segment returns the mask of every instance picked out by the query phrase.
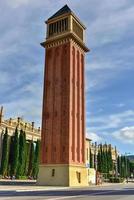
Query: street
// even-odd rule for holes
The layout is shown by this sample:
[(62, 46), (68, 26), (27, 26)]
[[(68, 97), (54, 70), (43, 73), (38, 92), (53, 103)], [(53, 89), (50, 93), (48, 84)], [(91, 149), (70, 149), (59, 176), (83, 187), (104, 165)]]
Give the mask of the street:
[(50, 188), (46, 189), (41, 189), (41, 190), (35, 186), (31, 186), (33, 188), (26, 191), (26, 189), (21, 189), (21, 187), (14, 189), (12, 188), (10, 191), (10, 186), (4, 186), (4, 190), (0, 188), (0, 200), (24, 200), (32, 200), (36, 199), (43, 200), (60, 200), (65, 199), (69, 200), (73, 199), (82, 200), (89, 200), (87, 199), (94, 200), (119, 200), (117, 199), (126, 200), (133, 200), (134, 198), (134, 185), (133, 183), (130, 183), (126, 184), (118, 184), (108, 186), (104, 186), (80, 188), (59, 188), (54, 188), (50, 190)]

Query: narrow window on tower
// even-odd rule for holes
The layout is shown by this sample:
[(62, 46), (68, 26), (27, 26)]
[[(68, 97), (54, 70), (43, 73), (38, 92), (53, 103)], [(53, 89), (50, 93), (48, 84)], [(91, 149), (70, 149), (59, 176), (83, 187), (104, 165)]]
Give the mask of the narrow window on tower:
[(56, 22), (56, 33), (58, 33), (58, 22)]
[(78, 174), (79, 178), (78, 179), (80, 184), (81, 182), (81, 173), (80, 172)]
[(66, 17), (65, 22), (65, 32), (68, 28), (68, 21)]
[(77, 171), (76, 174), (78, 182), (79, 183), (81, 183), (81, 173)]
[(62, 33), (64, 30), (64, 21), (63, 19), (61, 25), (62, 23)]
[(51, 32), (52, 27), (50, 23), (49, 28), (49, 35), (50, 37), (52, 30)]
[(56, 33), (56, 23), (54, 23), (53, 26), (54, 26), (54, 30), (53, 33)]
[(62, 30), (62, 21), (60, 19), (59, 24), (59, 32), (63, 31)]
[(54, 31), (54, 24), (52, 24), (52, 34), (50, 35), (53, 35)]
[(55, 175), (55, 169), (52, 169), (52, 177), (56, 176)]

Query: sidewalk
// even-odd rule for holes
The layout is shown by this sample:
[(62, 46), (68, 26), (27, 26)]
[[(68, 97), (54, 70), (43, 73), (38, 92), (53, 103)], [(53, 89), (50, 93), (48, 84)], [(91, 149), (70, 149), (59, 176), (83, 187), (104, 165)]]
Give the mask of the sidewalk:
[(35, 185), (36, 184), (36, 180), (18, 180), (4, 179), (0, 179), (0, 186), (3, 185), (1, 186), (6, 185), (22, 185), (20, 186), (25, 185)]
[[(13, 182), (12, 181), (12, 180), (0, 180), (0, 191), (7, 191), (22, 192), (39, 191), (43, 191), (60, 190), (65, 190), (74, 189), (78, 189), (81, 187), (69, 187), (53, 186), (38, 186), (36, 185), (36, 181), (30, 181), (32, 180), (26, 181), (28, 180), (23, 181), (17, 180), (13, 180), (13, 181), (16, 184), (9, 184)], [(92, 189), (96, 188), (112, 186), (117, 185), (126, 184), (124, 183), (105, 183), (101, 185), (90, 185), (87, 187), (82, 187), (84, 188), (88, 188)], [(7, 183), (4, 185), (2, 185), (2, 181), (3, 182)], [(19, 182), (19, 186), (18, 184)]]

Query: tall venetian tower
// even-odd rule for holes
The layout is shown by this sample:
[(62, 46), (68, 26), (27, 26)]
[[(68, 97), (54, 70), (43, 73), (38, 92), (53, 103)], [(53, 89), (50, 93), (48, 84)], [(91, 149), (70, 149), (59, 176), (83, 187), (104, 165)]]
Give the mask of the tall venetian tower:
[(88, 184), (87, 177), (87, 171), (85, 163), (85, 107), (84, 80), (85, 82), (84, 73), (84, 62), (85, 52), (88, 52), (88, 48), (85, 46), (84, 37), (85, 27), (67, 5), (62, 8), (46, 21), (47, 27), (47, 32), (46, 41), (41, 44), (45, 49), (45, 67), (44, 90), (43, 102), (42, 123), (42, 136), (41, 159), (41, 163), (39, 171), (38, 184), (43, 185), (75, 186), (84, 186)]

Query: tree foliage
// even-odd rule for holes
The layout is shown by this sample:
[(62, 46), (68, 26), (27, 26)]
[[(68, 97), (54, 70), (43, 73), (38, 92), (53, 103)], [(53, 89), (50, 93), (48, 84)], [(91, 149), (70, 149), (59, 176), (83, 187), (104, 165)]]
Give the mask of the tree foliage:
[(19, 141), (18, 132), (18, 128), (16, 127), (14, 135), (12, 138), (11, 142), (10, 146), (11, 144), (11, 148), (10, 148), (12, 152), (10, 160), (11, 160), (11, 164), (10, 171), (11, 176), (16, 176), (17, 172), (18, 165), (19, 151)]
[(32, 140), (30, 143), (30, 152), (29, 163), (28, 172), (28, 176), (32, 177), (33, 173), (34, 163), (34, 158), (35, 160), (34, 156), (35, 158), (34, 151), (34, 143)]
[(41, 141), (37, 140), (35, 150), (34, 161), (33, 172), (33, 176), (36, 180), (38, 174), (39, 168), (40, 152), (40, 142)]
[(37, 178), (38, 173), (39, 169), (40, 148), (40, 142), (39, 140), (35, 142), (26, 140), (26, 135), (24, 131), (22, 130), (19, 131), (17, 127), (16, 128), (13, 136), (8, 136), (8, 129), (6, 128), (4, 133), (3, 131), (3, 136), (2, 155), (0, 171), (0, 174), (4, 176), (9, 176), (13, 177), (20, 178), (24, 176), (26, 177), (29, 176), (35, 178)]
[(18, 162), (18, 166), (17, 175), (19, 176), (23, 176), (25, 172), (25, 168), (26, 156), (26, 141), (25, 132), (22, 130), (20, 130), (19, 141), (19, 153)]
[(106, 144), (105, 145), (105, 149), (101, 143), (98, 151), (97, 161), (98, 160), (97, 170), (101, 173), (107, 174), (107, 178), (110, 174), (110, 173), (113, 169), (113, 165), (112, 154), (111, 147)]
[(2, 152), (1, 167), (0, 171), (3, 176), (6, 176), (8, 171), (7, 172), (8, 168), (8, 163), (9, 153), (9, 149), (8, 134), (8, 130), (6, 127), (3, 139)]

